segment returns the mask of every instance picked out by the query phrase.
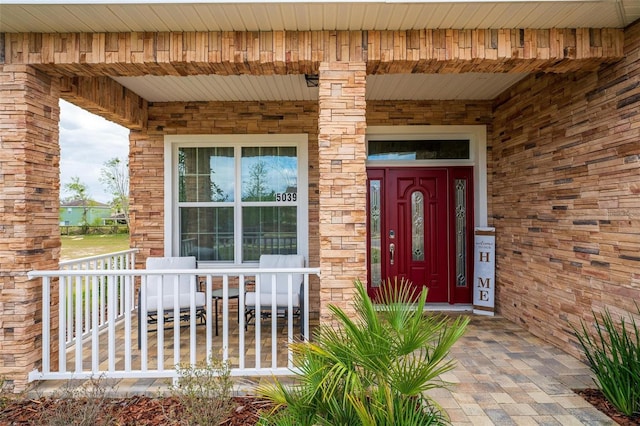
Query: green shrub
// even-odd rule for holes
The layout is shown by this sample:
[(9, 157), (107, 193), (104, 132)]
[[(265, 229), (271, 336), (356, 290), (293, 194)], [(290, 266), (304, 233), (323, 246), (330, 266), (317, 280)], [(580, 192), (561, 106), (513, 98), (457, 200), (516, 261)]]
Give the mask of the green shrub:
[(14, 389), (13, 380), (7, 380), (4, 376), (0, 376), (0, 412), (17, 396), (13, 393)]
[[(583, 320), (580, 329), (572, 326), (577, 337), (583, 349), (591, 370), (595, 376), (595, 383), (607, 399), (613, 405), (621, 412), (629, 416), (640, 413), (640, 331), (632, 316), (630, 328), (623, 317), (618, 325), (614, 322), (609, 311), (605, 309), (604, 313), (599, 315), (594, 312), (595, 323), (594, 321), (595, 334), (591, 333)], [(640, 309), (636, 307), (640, 316)]]
[(172, 419), (179, 424), (183, 424), (203, 426), (217, 426), (227, 418), (234, 406), (232, 399), (233, 385), (228, 364), (211, 357), (208, 361), (204, 361), (196, 365), (177, 366), (178, 377), (177, 384), (171, 387), (171, 394), (179, 399), (185, 411), (185, 416)]
[(91, 378), (88, 383), (76, 387), (73, 381), (67, 382), (60, 391), (51, 396), (51, 400), (57, 400), (56, 409), (54, 412), (46, 409), (46, 403), (43, 407), (45, 413), (42, 413), (41, 424), (45, 424), (51, 426), (67, 426), (71, 425), (82, 426), (92, 426), (115, 425), (115, 418), (104, 410), (107, 400), (109, 391), (113, 391), (113, 386), (108, 384), (106, 379), (102, 376), (95, 378)]
[(454, 368), (454, 361), (446, 358), (450, 348), (465, 331), (469, 319), (463, 316), (452, 319), (437, 315), (423, 314), (427, 291), (423, 289), (415, 305), (411, 286), (406, 282), (387, 282), (381, 290), (380, 309), (370, 300), (363, 284), (356, 281), (355, 314), (354, 318), (335, 306), (328, 307), (339, 327), (321, 325), (315, 334), (313, 342), (293, 343), (294, 362), (298, 369), (298, 384), (287, 387), (278, 382), (259, 387), (258, 393), (276, 404), (276, 410), (261, 420), (261, 424), (288, 425), (423, 425), (448, 423), (446, 413), (424, 392), (445, 385), (437, 376)]

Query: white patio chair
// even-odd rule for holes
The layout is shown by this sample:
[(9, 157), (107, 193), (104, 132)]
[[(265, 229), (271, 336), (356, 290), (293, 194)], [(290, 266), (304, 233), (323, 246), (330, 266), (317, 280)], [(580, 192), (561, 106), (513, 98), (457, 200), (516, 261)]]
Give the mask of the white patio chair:
[[(246, 292), (245, 301), (245, 327), (251, 320), (256, 318), (256, 305), (259, 299), (260, 307), (260, 315), (262, 318), (271, 316), (272, 304), (272, 295), (273, 273), (259, 273), (260, 285), (260, 291), (259, 298), (257, 292)], [(305, 264), (304, 256), (300, 255), (261, 255), (259, 263), (259, 268), (281, 269), (294, 268), (304, 268)], [(275, 282), (276, 286), (276, 304), (277, 310), (276, 314), (286, 318), (289, 306), (288, 287), (289, 273), (277, 273)], [(292, 301), (293, 315), (300, 318), (301, 334), (304, 329), (303, 304), (303, 274), (292, 274)]]
[[(175, 293), (174, 288), (175, 274), (164, 274), (162, 275), (148, 275), (145, 295), (146, 305), (146, 312), (142, 313), (142, 299), (140, 291), (138, 295), (138, 343), (140, 348), (141, 330), (141, 320), (145, 317), (148, 324), (158, 324), (158, 300), (162, 289), (163, 322), (174, 322)], [(191, 294), (195, 291), (196, 317), (203, 325), (206, 320), (205, 306), (206, 297), (204, 292), (197, 291), (197, 284), (191, 282), (192, 275), (179, 275), (178, 291), (179, 305), (178, 321), (190, 321), (190, 308)], [(188, 257), (149, 257), (146, 261), (146, 270), (181, 269), (196, 269), (196, 259), (193, 255)]]

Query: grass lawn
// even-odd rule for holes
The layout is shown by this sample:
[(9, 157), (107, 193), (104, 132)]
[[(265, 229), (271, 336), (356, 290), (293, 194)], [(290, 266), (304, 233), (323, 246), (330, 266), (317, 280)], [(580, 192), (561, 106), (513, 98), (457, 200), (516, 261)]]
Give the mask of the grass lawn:
[(68, 260), (126, 250), (129, 248), (129, 234), (110, 234), (108, 235), (89, 235), (61, 236), (62, 245), (61, 254), (61, 260)]

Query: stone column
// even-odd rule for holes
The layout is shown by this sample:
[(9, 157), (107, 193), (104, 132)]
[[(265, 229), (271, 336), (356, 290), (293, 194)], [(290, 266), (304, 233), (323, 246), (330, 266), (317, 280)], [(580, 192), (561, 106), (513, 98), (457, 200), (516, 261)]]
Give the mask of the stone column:
[(329, 318), (328, 304), (333, 304), (347, 311), (353, 311), (352, 304), (354, 280), (359, 279), (366, 283), (366, 146), (365, 142), (366, 120), (365, 86), (366, 72), (365, 62), (333, 62), (320, 64), (319, 97), (319, 210), (320, 256), (321, 279), (320, 300), (320, 318), (322, 323)]
[(140, 249), (140, 253), (136, 258), (139, 267), (144, 267), (144, 261), (149, 256), (165, 256), (164, 247), (164, 140), (163, 135), (159, 134), (150, 135), (146, 130), (130, 130), (129, 168), (130, 182), (130, 241), (131, 247)]
[[(59, 207), (59, 166), (60, 152), (58, 140), (59, 106), (59, 86), (57, 81), (31, 67), (5, 65), (0, 67), (0, 374), (12, 383), (17, 391), (26, 388), (28, 372), (41, 367), (42, 345), (42, 288), (41, 279), (28, 280), (27, 271), (57, 269), (60, 254)], [(52, 331), (57, 334), (57, 299), (50, 306), (53, 320)]]

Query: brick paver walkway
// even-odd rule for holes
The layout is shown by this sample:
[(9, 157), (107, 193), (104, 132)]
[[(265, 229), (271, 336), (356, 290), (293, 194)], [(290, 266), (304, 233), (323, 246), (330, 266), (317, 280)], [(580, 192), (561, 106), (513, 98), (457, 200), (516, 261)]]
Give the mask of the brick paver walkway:
[(453, 384), (448, 390), (440, 389), (430, 392), (434, 399), (446, 409), (454, 425), (556, 425), (560, 426), (577, 425), (611, 425), (615, 423), (573, 392), (571, 389), (593, 387), (589, 368), (574, 357), (535, 337), (517, 325), (500, 317), (489, 317), (473, 316), (467, 333), (454, 346), (450, 354), (459, 362), (454, 370), (444, 375), (443, 379)]

